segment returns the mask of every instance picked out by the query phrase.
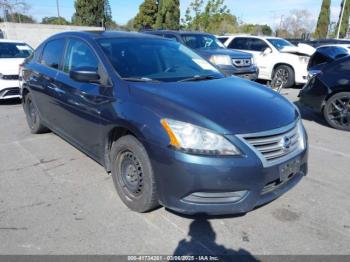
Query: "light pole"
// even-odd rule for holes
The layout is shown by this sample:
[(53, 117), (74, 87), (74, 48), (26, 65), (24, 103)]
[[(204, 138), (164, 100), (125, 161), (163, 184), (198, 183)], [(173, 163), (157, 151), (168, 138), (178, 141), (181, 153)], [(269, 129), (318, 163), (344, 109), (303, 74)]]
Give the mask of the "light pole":
[(339, 39), (340, 31), (342, 23), (344, 12), (347, 0), (344, 0), (341, 12), (341, 14), (338, 27), (337, 34), (336, 38)]
[(56, 0), (57, 10), (57, 14), (59, 18), (60, 16), (60, 11), (59, 4), (59, 0)]

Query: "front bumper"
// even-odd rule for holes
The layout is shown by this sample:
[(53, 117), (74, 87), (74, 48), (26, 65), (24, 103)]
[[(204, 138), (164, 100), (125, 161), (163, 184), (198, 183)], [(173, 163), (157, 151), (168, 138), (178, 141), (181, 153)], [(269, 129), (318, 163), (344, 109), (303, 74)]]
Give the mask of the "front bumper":
[(237, 76), (246, 79), (254, 81), (258, 79), (259, 71), (257, 67), (256, 66), (244, 67), (240, 67), (240, 68), (232, 66), (233, 67), (221, 67), (220, 70), (227, 76)]
[(19, 80), (0, 80), (0, 100), (12, 99), (16, 98), (20, 98)]
[(184, 214), (193, 214), (200, 213), (214, 215), (235, 214), (246, 213), (252, 210), (256, 207), (269, 202), (279, 197), (298, 183), (307, 172), (307, 160), (308, 154), (307, 149), (294, 158), (300, 160), (301, 166), (300, 171), (296, 173), (283, 183), (279, 183), (280, 177), (280, 166), (285, 163), (282, 163), (277, 166), (268, 167), (264, 168), (259, 158), (252, 152), (243, 157), (210, 157), (189, 155), (169, 148), (163, 149), (153, 145), (147, 145), (147, 150), (149, 153), (156, 179), (160, 203), (168, 208)]

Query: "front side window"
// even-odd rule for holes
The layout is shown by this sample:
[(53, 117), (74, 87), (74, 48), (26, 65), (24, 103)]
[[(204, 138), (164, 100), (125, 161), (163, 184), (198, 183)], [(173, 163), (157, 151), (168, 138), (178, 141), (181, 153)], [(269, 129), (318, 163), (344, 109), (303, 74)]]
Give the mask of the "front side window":
[(201, 34), (195, 35), (189, 35), (187, 34), (182, 36), (182, 38), (184, 42), (184, 44), (192, 49), (214, 49), (225, 48), (223, 44), (214, 36), (210, 35), (199, 35)]
[(116, 71), (123, 78), (129, 78), (148, 79), (167, 82), (179, 81), (185, 79), (195, 76), (211, 76), (222, 77), (221, 73), (208, 62), (191, 50), (178, 42), (160, 39), (116, 38), (98, 40), (100, 45)]
[(27, 45), (22, 43), (9, 43), (3, 42), (5, 43), (0, 43), (0, 58), (26, 58), (30, 56), (33, 52), (33, 49)]
[(265, 51), (265, 49), (269, 47), (263, 40), (255, 38), (251, 38), (249, 42), (250, 42), (250, 50), (253, 51), (261, 52)]
[(58, 40), (53, 40), (47, 43), (44, 49), (41, 60), (41, 64), (42, 64), (55, 69), (58, 69), (60, 64), (61, 58), (63, 54), (65, 43), (65, 39), (56, 39)]
[(94, 53), (88, 45), (82, 41), (81, 40), (71, 39), (68, 43), (67, 48), (66, 57), (65, 55), (63, 71), (67, 73), (68, 73), (72, 70), (79, 68), (83, 68), (88, 69), (93, 71), (97, 71), (98, 69), (98, 60), (95, 55)]

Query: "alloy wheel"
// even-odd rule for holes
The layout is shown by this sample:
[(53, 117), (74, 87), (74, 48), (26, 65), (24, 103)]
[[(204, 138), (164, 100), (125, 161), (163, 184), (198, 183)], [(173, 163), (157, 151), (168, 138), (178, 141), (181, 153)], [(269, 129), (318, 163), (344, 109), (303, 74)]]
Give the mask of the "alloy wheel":
[(328, 119), (333, 122), (336, 126), (343, 127), (350, 127), (350, 96), (345, 95), (336, 99), (329, 104), (327, 115), (328, 113)]

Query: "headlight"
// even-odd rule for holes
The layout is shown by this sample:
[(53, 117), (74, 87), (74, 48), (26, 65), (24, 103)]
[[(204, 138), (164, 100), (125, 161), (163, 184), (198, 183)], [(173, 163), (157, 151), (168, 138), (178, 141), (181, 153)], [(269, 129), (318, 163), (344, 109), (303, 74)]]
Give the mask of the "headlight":
[(301, 63), (308, 64), (310, 59), (310, 57), (306, 56), (299, 56), (299, 59)]
[(251, 64), (254, 65), (255, 63), (254, 57), (252, 57), (251, 60)]
[(303, 150), (305, 150), (307, 145), (305, 144), (307, 143), (306, 139), (306, 135), (305, 130), (303, 126), (302, 120), (299, 120), (298, 127), (299, 143), (299, 148)]
[(230, 56), (222, 55), (214, 55), (210, 57), (210, 62), (211, 62), (216, 65), (232, 65), (231, 57)]
[(224, 137), (204, 128), (200, 127), (187, 123), (173, 120), (169, 119), (164, 119), (160, 121), (169, 136), (170, 141), (170, 145), (180, 150), (182, 150), (188, 153), (206, 155), (241, 155), (240, 150), (231, 143)]

